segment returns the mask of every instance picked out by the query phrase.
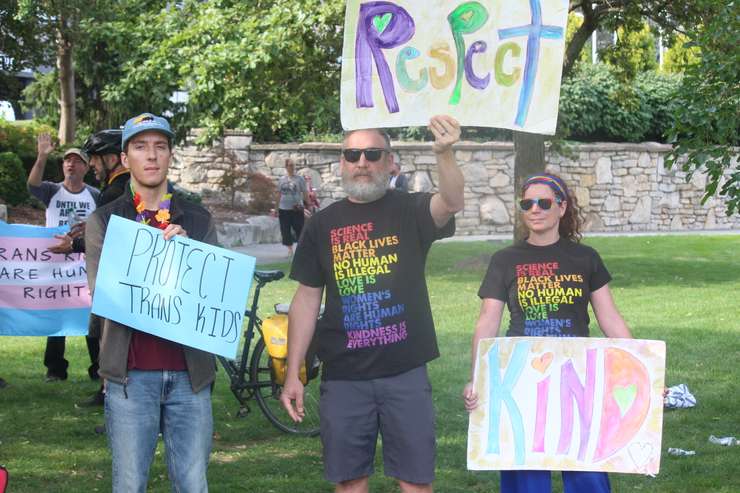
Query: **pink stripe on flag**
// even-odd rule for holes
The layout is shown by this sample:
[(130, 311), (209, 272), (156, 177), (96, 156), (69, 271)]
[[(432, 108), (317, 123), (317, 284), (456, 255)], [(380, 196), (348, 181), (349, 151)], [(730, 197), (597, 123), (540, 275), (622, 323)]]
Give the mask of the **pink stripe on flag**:
[(59, 243), (58, 239), (52, 237), (48, 238), (26, 238), (4, 237), (0, 239), (0, 262), (30, 262), (34, 261), (57, 262), (73, 261), (78, 259), (82, 255), (76, 253), (67, 255), (61, 254), (54, 254), (47, 251), (48, 248)]
[(0, 286), (0, 308), (9, 308), (39, 310), (74, 308), (87, 308), (91, 306), (91, 300), (87, 283), (75, 283), (73, 284), (49, 285), (16, 285)]

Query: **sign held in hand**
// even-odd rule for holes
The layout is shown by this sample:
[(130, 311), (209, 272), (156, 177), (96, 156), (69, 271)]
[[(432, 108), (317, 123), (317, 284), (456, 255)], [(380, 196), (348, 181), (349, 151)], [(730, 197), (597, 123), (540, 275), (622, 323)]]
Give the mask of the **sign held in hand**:
[(468, 468), (475, 470), (569, 470), (657, 474), (660, 464), (665, 363), (665, 343), (661, 341), (620, 339), (528, 337), (481, 339), (478, 348), (474, 385), (480, 404), (470, 415), (468, 439)]
[(50, 252), (49, 248), (60, 243), (54, 236), (64, 234), (70, 230), (67, 226), (52, 228), (20, 224), (6, 224), (0, 220), (0, 335), (19, 336), (76, 336), (87, 335), (90, 309), (90, 299), (84, 255), (79, 253), (57, 254)]
[(544, 134), (555, 134), (565, 41), (565, 31), (569, 3), (564, 0), (485, 0), (456, 3), (440, 0), (412, 0), (378, 1), (347, 0), (341, 82), (341, 121), (345, 129), (426, 125), (432, 115), (450, 114), (463, 125), (498, 127)]
[(255, 258), (180, 236), (165, 241), (161, 230), (112, 215), (106, 234), (97, 275), (92, 309), (93, 313), (151, 334), (192, 347), (231, 358), (236, 356), (244, 313), (255, 266)]

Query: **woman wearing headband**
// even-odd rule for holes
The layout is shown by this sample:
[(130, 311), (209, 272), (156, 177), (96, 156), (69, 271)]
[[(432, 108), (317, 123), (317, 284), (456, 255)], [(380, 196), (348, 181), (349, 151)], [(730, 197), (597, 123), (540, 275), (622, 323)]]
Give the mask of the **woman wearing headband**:
[[(588, 337), (589, 333), (588, 303), (591, 303), (600, 328), (607, 337), (631, 338), (630, 331), (616, 308), (608, 287), (611, 277), (597, 252), (592, 248), (579, 243), (581, 222), (576, 201), (563, 180), (553, 173), (531, 176), (522, 187), (519, 205), (527, 235), (524, 241), (498, 251), (493, 256), (478, 293), (483, 302), (473, 338), (473, 360), (477, 352), (479, 339), (498, 336), (504, 306), (508, 307), (511, 321), (506, 336)], [(514, 470), (501, 472), (501, 493), (545, 493), (551, 491), (551, 471)], [(611, 490), (606, 472), (563, 471), (564, 493), (605, 493)], [(470, 379), (463, 392), (466, 409), (470, 412), (479, 404)]]

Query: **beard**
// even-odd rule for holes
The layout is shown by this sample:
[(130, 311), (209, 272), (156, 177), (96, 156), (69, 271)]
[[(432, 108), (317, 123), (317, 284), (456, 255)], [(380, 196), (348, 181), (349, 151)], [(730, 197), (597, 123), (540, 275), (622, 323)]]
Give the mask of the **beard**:
[(342, 185), (344, 190), (350, 198), (356, 201), (365, 203), (374, 201), (380, 199), (386, 192), (389, 179), (389, 173), (368, 171), (367, 174), (371, 179), (368, 181), (358, 181), (349, 170), (342, 171)]

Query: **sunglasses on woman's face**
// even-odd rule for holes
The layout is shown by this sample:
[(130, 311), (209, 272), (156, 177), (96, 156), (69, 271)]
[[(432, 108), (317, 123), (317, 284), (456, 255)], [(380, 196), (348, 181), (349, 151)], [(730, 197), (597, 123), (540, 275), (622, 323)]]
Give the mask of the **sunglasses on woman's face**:
[(537, 198), (533, 199), (524, 199), (519, 202), (520, 207), (523, 211), (527, 211), (531, 209), (536, 203), (540, 209), (545, 210), (549, 210), (552, 206), (554, 202), (558, 204), (562, 202), (558, 197), (554, 200), (547, 198)]
[(370, 162), (375, 162), (379, 161), (387, 150), (382, 148), (373, 148), (359, 149), (349, 148), (342, 151), (343, 156), (346, 161), (351, 163), (355, 163), (359, 161), (363, 153), (364, 153), (366, 160)]

